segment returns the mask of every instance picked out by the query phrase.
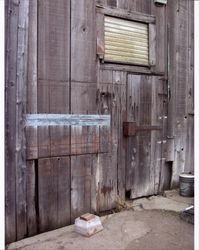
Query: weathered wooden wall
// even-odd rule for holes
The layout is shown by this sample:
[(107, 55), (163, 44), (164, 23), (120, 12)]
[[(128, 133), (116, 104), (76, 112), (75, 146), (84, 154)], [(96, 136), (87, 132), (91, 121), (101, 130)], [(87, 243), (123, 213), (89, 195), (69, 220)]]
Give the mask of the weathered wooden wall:
[[(194, 108), (193, 103), (193, 10), (194, 4), (192, 0), (169, 0), (166, 6), (155, 6), (152, 0), (44, 0), (7, 0), (6, 7), (6, 167), (6, 243), (10, 242), (73, 223), (75, 218), (85, 212), (101, 213), (115, 208), (117, 198), (134, 198), (154, 194), (178, 185), (178, 174), (183, 171), (193, 171)], [(101, 62), (97, 54), (97, 40), (102, 34), (103, 18), (96, 9), (96, 4), (106, 11), (107, 7), (111, 12), (115, 9), (155, 16), (156, 22), (150, 25), (150, 43), (153, 62), (151, 67), (144, 67), (106, 63)], [(39, 114), (110, 115), (111, 121), (110, 125), (99, 125), (97, 120), (86, 125), (78, 124), (26, 126), (25, 120), (26, 114)], [(132, 137), (123, 136), (123, 122), (135, 122), (139, 126), (159, 125), (160, 131), (141, 131)]]

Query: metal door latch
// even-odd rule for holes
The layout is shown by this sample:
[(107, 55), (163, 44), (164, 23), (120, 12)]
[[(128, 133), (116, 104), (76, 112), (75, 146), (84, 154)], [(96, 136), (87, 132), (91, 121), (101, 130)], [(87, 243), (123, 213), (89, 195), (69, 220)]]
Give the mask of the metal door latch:
[(144, 131), (161, 130), (161, 127), (156, 125), (137, 125), (136, 122), (123, 122), (123, 135), (126, 136), (135, 136), (137, 132)]

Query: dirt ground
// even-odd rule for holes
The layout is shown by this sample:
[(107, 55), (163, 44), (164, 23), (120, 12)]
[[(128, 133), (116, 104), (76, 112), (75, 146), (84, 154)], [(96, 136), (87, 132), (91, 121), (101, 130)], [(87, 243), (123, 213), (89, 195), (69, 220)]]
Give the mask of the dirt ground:
[(179, 218), (179, 213), (160, 210), (144, 210), (142, 211), (125, 211), (104, 217), (103, 222), (104, 230), (89, 238), (84, 237), (74, 232), (73, 226), (71, 226), (48, 233), (33, 238), (35, 238), (34, 242), (26, 240), (20, 245), (10, 245), (9, 249), (32, 250), (78, 250), (82, 249), (91, 250), (137, 250), (156, 250), (154, 249), (163, 250), (190, 250), (194, 249), (194, 226), (185, 222)]
[(89, 238), (77, 234), (74, 229), (74, 225), (69, 226), (49, 232), (45, 233), (13, 243), (7, 246), (7, 250), (190, 250), (194, 249), (194, 225), (188, 223), (181, 219), (180, 220), (179, 212), (194, 203), (193, 198), (186, 198), (179, 196), (178, 190), (165, 191), (164, 196), (154, 196), (139, 199), (125, 203), (127, 210), (101, 217), (101, 219), (104, 229), (98, 233)]

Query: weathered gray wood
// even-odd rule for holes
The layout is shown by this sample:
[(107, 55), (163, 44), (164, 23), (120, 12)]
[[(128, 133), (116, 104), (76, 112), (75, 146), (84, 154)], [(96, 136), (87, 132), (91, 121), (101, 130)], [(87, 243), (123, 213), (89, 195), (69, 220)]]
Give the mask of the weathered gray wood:
[(69, 62), (70, 58), (69, 54), (70, 44), (70, 37), (69, 33), (70, 29), (70, 1), (61, 0), (57, 1), (49, 0), (39, 0), (38, 19), (38, 56), (38, 78), (45, 80), (68, 81), (69, 77)]
[(178, 186), (179, 182), (179, 174), (184, 171), (185, 168), (186, 148), (188, 146), (187, 141), (187, 130), (188, 124), (187, 120), (186, 105), (187, 92), (186, 92), (188, 81), (189, 70), (184, 70), (189, 68), (189, 38), (189, 23), (188, 25), (189, 16), (188, 12), (189, 6), (189, 1), (177, 1), (173, 2), (169, 1), (168, 7), (169, 23), (169, 59), (170, 63), (169, 72), (169, 82), (170, 86), (171, 98), (169, 104), (169, 118), (168, 131), (171, 137), (175, 135), (174, 140), (175, 149), (174, 150), (174, 160), (172, 168), (172, 175), (171, 186), (174, 187)]
[(57, 220), (57, 225), (58, 227), (62, 227), (70, 224), (71, 220), (70, 215), (71, 215), (70, 211), (71, 207), (70, 190), (71, 185), (70, 174), (71, 170), (70, 169), (70, 161), (69, 157), (62, 157), (64, 158), (53, 159), (53, 167), (58, 169), (58, 182), (57, 186), (58, 200)]
[[(96, 97), (97, 88), (96, 83), (73, 83), (72, 81), (71, 90), (71, 113), (74, 114), (96, 114), (97, 110), (96, 101), (97, 95)], [(71, 154), (76, 154), (95, 153), (99, 152), (99, 126), (93, 126), (90, 124), (91, 126), (71, 126)]]
[[(28, 33), (29, 31), (28, 40), (28, 63), (27, 96), (27, 105), (26, 112), (29, 113), (37, 113), (37, 0), (33, 1), (30, 1), (29, 8), (29, 26)], [(30, 128), (26, 130), (26, 158), (29, 159), (34, 159), (38, 158), (38, 154), (37, 133), (37, 128)]]
[(97, 210), (101, 212), (103, 211), (107, 211), (111, 209), (115, 208), (117, 195), (117, 168), (116, 170), (117, 164), (117, 159), (115, 156), (117, 152), (118, 151), (115, 151), (116, 147), (114, 147), (111, 153), (105, 154), (99, 154), (98, 157), (97, 164), (97, 168), (96, 173), (97, 171), (96, 180), (96, 184), (98, 188), (97, 197)]
[(37, 182), (36, 183), (37, 174), (36, 176), (37, 166), (35, 165), (35, 161), (34, 160), (32, 161), (27, 161), (27, 179), (26, 190), (27, 208), (27, 234), (28, 236), (32, 236), (37, 234), (37, 220), (36, 205), (37, 199), (36, 188)]
[(149, 52), (149, 62), (150, 66), (155, 66), (156, 64), (156, 26), (153, 24), (149, 24), (149, 49), (150, 47)]
[(170, 163), (166, 163), (167, 149), (167, 121), (168, 116), (167, 109), (168, 105), (167, 100), (168, 102), (167, 93), (167, 81), (163, 80), (165, 78), (153, 77), (152, 82), (153, 80), (153, 100), (154, 106), (152, 107), (153, 113), (152, 111), (154, 122), (156, 122), (161, 127), (160, 131), (154, 134), (152, 133), (152, 140), (154, 136), (156, 141), (155, 143), (157, 144), (152, 144), (151, 153), (154, 157), (151, 162), (152, 162), (154, 168), (155, 178), (155, 193), (158, 193), (170, 188), (171, 174), (171, 165)]
[[(118, 143), (118, 137), (119, 119), (121, 110), (120, 106), (121, 92), (121, 87), (120, 85), (124, 83), (121, 79), (122, 72), (115, 73), (113, 78), (113, 71), (101, 70), (100, 69), (98, 77), (98, 109), (100, 114), (111, 114), (111, 130), (109, 130), (110, 136), (106, 138), (103, 144), (108, 143), (110, 137), (111, 139), (111, 147), (108, 154), (101, 154), (98, 156), (97, 173), (98, 182), (97, 180), (98, 192), (98, 199), (97, 207), (98, 211), (104, 211), (109, 210), (115, 207), (115, 202), (117, 195), (117, 175)], [(100, 137), (102, 140), (103, 136), (104, 130), (100, 128)]]
[(25, 145), (25, 138), (24, 121), (23, 117), (26, 112), (26, 92), (27, 74), (28, 44), (28, 34), (29, 12), (29, 1), (24, 0), (19, 2), (18, 32), (17, 31), (18, 36), (17, 43), (18, 41), (17, 58), (17, 69), (16, 76), (17, 74), (16, 85), (17, 85), (16, 92), (16, 202), (17, 224), (17, 240), (23, 239), (27, 235), (26, 204), (26, 168)]
[(74, 155), (83, 154), (94, 153), (98, 153), (99, 151), (99, 126), (71, 126), (71, 154)]
[[(136, 136), (128, 138), (127, 146), (126, 179), (126, 190), (131, 192), (131, 198), (134, 198), (154, 194), (158, 188), (160, 171), (161, 157), (161, 132), (157, 131), (148, 131), (144, 132), (139, 132)], [(158, 96), (158, 87), (159, 83), (158, 78), (147, 76), (143, 76), (129, 75), (127, 87), (127, 121), (135, 121), (140, 125), (159, 125), (158, 115), (161, 113), (161, 103)]]
[(71, 113), (74, 114), (96, 114), (96, 108), (97, 110), (96, 101), (96, 97), (97, 99), (96, 93), (97, 89), (96, 82), (91, 83), (81, 82), (83, 83), (71, 82)]
[[(43, 113), (68, 114), (70, 109), (69, 93), (70, 85), (69, 81), (70, 79), (70, 1), (61, 0), (59, 1), (48, 0), (46, 1), (39, 1), (38, 16), (38, 92), (38, 113)], [(68, 126), (53, 127), (53, 128), (47, 126), (38, 128), (38, 139), (39, 157), (61, 156), (70, 154), (70, 131)]]
[(123, 0), (117, 0), (117, 7), (123, 9), (128, 10), (129, 6), (129, 1)]
[(133, 1), (137, 3), (135, 3), (136, 5), (136, 11), (143, 13), (151, 14), (151, 4), (155, 4), (154, 3), (153, 1), (143, 0), (135, 0)]
[(129, 11), (128, 12), (125, 10), (113, 8), (108, 7), (104, 6), (103, 7), (97, 8), (97, 12), (107, 15), (117, 17), (124, 18), (130, 20), (143, 22), (148, 23), (155, 23), (155, 17), (153, 15), (149, 15), (142, 13), (135, 12)]
[(74, 82), (87, 82), (91, 83), (96, 84), (96, 20), (95, 1), (85, 0), (80, 1), (76, 0), (71, 1), (71, 75), (72, 87)]
[[(49, 79), (48, 81), (39, 81), (38, 94), (38, 113), (69, 114), (69, 83), (58, 82), (54, 81), (52, 83)], [(70, 133), (69, 126), (57, 126), (51, 127), (47, 126), (45, 127), (38, 127), (38, 139), (39, 157), (59, 156), (68, 155), (70, 154)]]
[(37, 113), (37, 13), (37, 0), (33, 1), (31, 0), (29, 6), (29, 26), (28, 33), (29, 31), (28, 38), (28, 71), (27, 90), (27, 113)]
[(111, 7), (117, 7), (117, 0), (107, 0), (107, 5)]
[(188, 65), (189, 70), (188, 79), (186, 91), (186, 113), (189, 116), (185, 116), (184, 119), (188, 119), (187, 130), (186, 152), (185, 155), (186, 155), (185, 162), (185, 171), (189, 172), (190, 171), (194, 172), (194, 156), (193, 158), (194, 152), (194, 115), (193, 117), (194, 111), (194, 94), (193, 96), (194, 90), (194, 81), (193, 77), (194, 77), (193, 71), (194, 65), (194, 20), (193, 16), (194, 10), (194, 5), (192, 1), (191, 0), (188, 4), (188, 42), (189, 46)]
[[(152, 74), (153, 72), (149, 67), (141, 67), (133, 65), (132, 66), (126, 65), (112, 64), (108, 63), (104, 63), (103, 65), (103, 62), (100, 66), (100, 69), (103, 70), (112, 70), (128, 72), (134, 73), (147, 74)], [(162, 72), (154, 72), (156, 74), (162, 74)]]
[(70, 166), (69, 157), (62, 158), (53, 158), (39, 159), (38, 164), (38, 186), (39, 222), (39, 232), (43, 232), (49, 230), (55, 229), (69, 224), (70, 222)]
[(103, 59), (104, 57), (105, 50), (104, 35), (104, 15), (100, 13), (97, 13), (96, 16), (96, 27), (97, 31), (96, 29), (97, 37), (97, 54), (100, 59)]
[(155, 29), (156, 35), (156, 45), (155, 50), (157, 61), (156, 59), (155, 71), (160, 72), (165, 72), (166, 66), (166, 59), (165, 61), (166, 55), (166, 48), (167, 34), (165, 18), (166, 18), (166, 8), (165, 6), (159, 7), (156, 6), (152, 0), (151, 2), (151, 12), (156, 18), (156, 25)]
[(175, 73), (177, 64), (176, 63), (175, 56), (176, 50), (175, 52), (176, 44), (176, 36), (174, 36), (174, 35), (177, 19), (178, 18), (176, 14), (177, 8), (177, 1), (169, 1), (168, 4), (168, 9), (167, 13), (168, 17), (168, 22), (167, 26), (168, 32), (167, 50), (168, 56), (167, 54), (168, 60), (168, 92), (169, 90), (168, 97), (168, 126), (167, 135), (169, 139), (168, 143), (167, 156), (167, 161), (174, 161), (174, 134), (174, 130), (175, 126), (174, 123), (176, 115), (175, 104), (175, 88), (176, 78)]
[(107, 0), (96, 0), (96, 5), (102, 6), (107, 4)]
[(5, 15), (7, 21), (6, 32), (6, 53), (5, 64), (6, 71), (5, 75), (6, 83), (6, 103), (5, 107), (6, 117), (6, 137), (5, 157), (6, 161), (5, 168), (5, 204), (6, 208), (5, 221), (5, 240), (7, 244), (16, 240), (16, 162), (15, 158), (16, 138), (16, 105), (16, 79), (17, 65), (16, 61), (17, 57), (17, 41), (18, 19), (18, 11), (19, 13), (18, 5), (18, 1), (6, 1), (7, 6), (6, 10)]
[(126, 107), (126, 92), (127, 74), (124, 72), (113, 71), (113, 84), (116, 86), (115, 99), (114, 101), (118, 107), (117, 111), (118, 113), (118, 119), (117, 123), (118, 129), (117, 131), (118, 135), (118, 141), (117, 160), (117, 191), (120, 198), (125, 199), (125, 180), (126, 160), (126, 139), (123, 135), (123, 122), (126, 121), (126, 114), (127, 116)]
[[(93, 168), (96, 168), (96, 155), (82, 155), (78, 156), (72, 156), (71, 159), (71, 222), (74, 222), (74, 219), (84, 213), (91, 212), (92, 208), (91, 207), (92, 202), (91, 201), (93, 198), (92, 191), (94, 195), (96, 193), (95, 188), (92, 184), (92, 179), (96, 177), (93, 176)], [(93, 188), (91, 191), (91, 187)], [(95, 204), (96, 200), (94, 203)]]

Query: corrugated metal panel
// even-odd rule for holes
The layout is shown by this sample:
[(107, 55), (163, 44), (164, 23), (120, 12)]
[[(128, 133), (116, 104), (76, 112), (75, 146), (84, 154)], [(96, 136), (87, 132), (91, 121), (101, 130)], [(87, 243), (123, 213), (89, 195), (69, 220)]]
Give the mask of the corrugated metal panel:
[(104, 29), (105, 43), (105, 54), (104, 61), (118, 62), (143, 65), (149, 65), (149, 58), (148, 35), (148, 26), (147, 24), (131, 21), (123, 20), (119, 18), (110, 17), (105, 15), (105, 25)]

